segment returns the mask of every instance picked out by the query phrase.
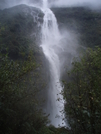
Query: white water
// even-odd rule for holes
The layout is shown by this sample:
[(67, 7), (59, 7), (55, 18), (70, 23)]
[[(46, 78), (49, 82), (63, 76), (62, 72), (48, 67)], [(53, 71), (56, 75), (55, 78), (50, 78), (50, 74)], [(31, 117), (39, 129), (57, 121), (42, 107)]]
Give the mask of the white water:
[[(64, 116), (60, 111), (63, 111), (64, 109), (64, 105), (63, 96), (60, 94), (63, 89), (60, 82), (60, 62), (59, 57), (57, 52), (60, 47), (59, 45), (61, 40), (61, 35), (60, 35), (58, 27), (56, 18), (52, 11), (48, 8), (48, 2), (47, 0), (43, 0), (43, 7), (42, 9), (44, 13), (44, 20), (42, 28), (42, 42), (41, 46), (43, 50), (43, 52), (49, 62), (50, 76), (50, 82), (48, 92), (48, 96), (46, 112), (50, 114), (49, 118), (51, 122), (51, 124), (55, 126), (56, 127), (61, 126), (65, 126), (65, 122), (62, 120)], [(62, 49), (61, 50), (62, 52)]]

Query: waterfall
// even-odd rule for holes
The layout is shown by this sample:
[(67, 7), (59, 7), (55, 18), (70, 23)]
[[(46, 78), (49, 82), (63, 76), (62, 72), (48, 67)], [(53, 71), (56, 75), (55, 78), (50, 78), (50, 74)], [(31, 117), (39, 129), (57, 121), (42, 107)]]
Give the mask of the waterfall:
[[(60, 78), (60, 62), (58, 52), (58, 48), (60, 51), (60, 46), (59, 46), (61, 38), (61, 35), (59, 31), (57, 22), (56, 18), (54, 14), (48, 7), (48, 0), (43, 0), (43, 7), (42, 9), (44, 13), (43, 23), (42, 30), (42, 41), (41, 46), (43, 50), (43, 52), (49, 63), (50, 75), (49, 87), (48, 92), (48, 98), (47, 103), (46, 112), (50, 114), (49, 118), (51, 122), (51, 124), (55, 126), (56, 127), (61, 126), (65, 126), (65, 121), (64, 123), (63, 117), (64, 115), (59, 111), (63, 111), (64, 109), (64, 105), (63, 96), (60, 94), (63, 89), (61, 85)], [(62, 49), (61, 50), (62, 52)]]

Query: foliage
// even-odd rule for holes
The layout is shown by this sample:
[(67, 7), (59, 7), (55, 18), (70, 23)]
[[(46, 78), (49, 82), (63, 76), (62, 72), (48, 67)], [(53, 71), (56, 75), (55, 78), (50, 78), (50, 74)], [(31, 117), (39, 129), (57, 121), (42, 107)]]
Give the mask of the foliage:
[[(31, 79), (27, 76), (27, 79), (24, 78), (26, 74), (31, 71), (31, 70), (36, 68), (36, 64), (35, 63), (31, 57), (30, 55), (28, 60), (24, 62), (25, 61), (22, 62), (10, 60), (7, 55), (2, 55), (1, 53), (0, 58), (0, 129), (1, 127), (0, 132), (2, 134), (21, 134), (29, 134), (39, 131), (39, 129), (40, 129), (47, 124), (47, 116), (43, 115), (39, 107), (40, 107), (39, 102), (37, 98), (37, 95), (39, 91), (37, 89), (33, 84)], [(33, 85), (32, 87), (29, 85)], [(27, 83), (28, 81), (28, 85)]]
[(50, 126), (46, 127), (45, 125), (44, 129), (43, 127), (39, 133), (40, 134), (69, 134), (69, 131), (65, 128), (64, 127), (58, 128), (53, 127), (55, 126)]
[(71, 128), (71, 131), (76, 134), (80, 133), (85, 134), (98, 134), (100, 133), (101, 123), (101, 48), (96, 48), (95, 50), (89, 49), (87, 50), (85, 54), (81, 59), (79, 62), (76, 58), (75, 61), (73, 63), (73, 67), (71, 71), (69, 72), (68, 73), (69, 77), (68, 82), (65, 82), (64, 97), (66, 101), (65, 108), (67, 119), (69, 124)]
[[(41, 88), (39, 91), (39, 87), (36, 86), (37, 80), (33, 81), (33, 76), (32, 79), (30, 73), (34, 75), (35, 79), (36, 77), (35, 70), (37, 66), (32, 55), (28, 56), (28, 59), (25, 61), (14, 61), (9, 58), (8, 55), (5, 55), (1, 54), (0, 57), (0, 129), (1, 127), (0, 132), (2, 134), (28, 134), (54, 134), (67, 134), (68, 132), (69, 131), (64, 128), (56, 128), (52, 126), (47, 126), (48, 123), (49, 125), (48, 116), (45, 115), (47, 114), (43, 114), (41, 109), (40, 107), (42, 103), (39, 97), (39, 93), (43, 90)], [(34, 70), (34, 74), (33, 72)]]

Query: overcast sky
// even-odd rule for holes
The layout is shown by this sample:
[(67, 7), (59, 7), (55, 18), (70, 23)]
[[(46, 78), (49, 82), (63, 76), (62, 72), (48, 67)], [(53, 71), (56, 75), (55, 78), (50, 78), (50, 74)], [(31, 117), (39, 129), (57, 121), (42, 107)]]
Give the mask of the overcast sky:
[(55, 6), (61, 6), (59, 7), (63, 6), (67, 6), (65, 7), (70, 6), (76, 6), (87, 5), (95, 7), (99, 7), (100, 9), (101, 5), (101, 0), (54, 0), (55, 2), (50, 3)]
[[(101, 8), (101, 0), (48, 0), (49, 2), (49, 6), (53, 6), (58, 7), (56, 6), (60, 7), (64, 7), (77, 6), (83, 6), (81, 5), (86, 6), (87, 6), (95, 8)], [(19, 4), (24, 3), (29, 5), (29, 4), (33, 5), (32, 4), (34, 5), (37, 1), (37, 3), (41, 3), (40, 5), (42, 6), (42, 1), (44, 0), (0, 0), (0, 7), (1, 9), (4, 8), (13, 6)]]

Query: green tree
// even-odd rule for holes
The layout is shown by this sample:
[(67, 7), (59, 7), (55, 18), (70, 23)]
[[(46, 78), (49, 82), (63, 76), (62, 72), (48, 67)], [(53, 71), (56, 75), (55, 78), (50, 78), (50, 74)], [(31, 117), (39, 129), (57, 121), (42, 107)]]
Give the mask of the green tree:
[(40, 100), (38, 100), (38, 95), (39, 91), (30, 77), (30, 75), (27, 75), (33, 70), (35, 70), (36, 66), (34, 59), (29, 56), (27, 60), (25, 61), (14, 61), (10, 59), (9, 58), (7, 55), (2, 55), (1, 53), (0, 58), (0, 133), (3, 134), (27, 134), (33, 134), (33, 133), (37, 134), (40, 129), (45, 126), (46, 126), (48, 119), (47, 121), (47, 116), (43, 114), (40, 108)]
[(95, 50), (89, 49), (88, 49), (84, 55), (81, 59), (82, 60), (75, 59), (72, 70), (69, 72), (68, 73), (68, 82), (65, 82), (64, 97), (66, 101), (65, 108), (67, 119), (73, 133), (92, 134), (98, 134), (100, 133), (101, 123), (101, 48), (96, 48)]

